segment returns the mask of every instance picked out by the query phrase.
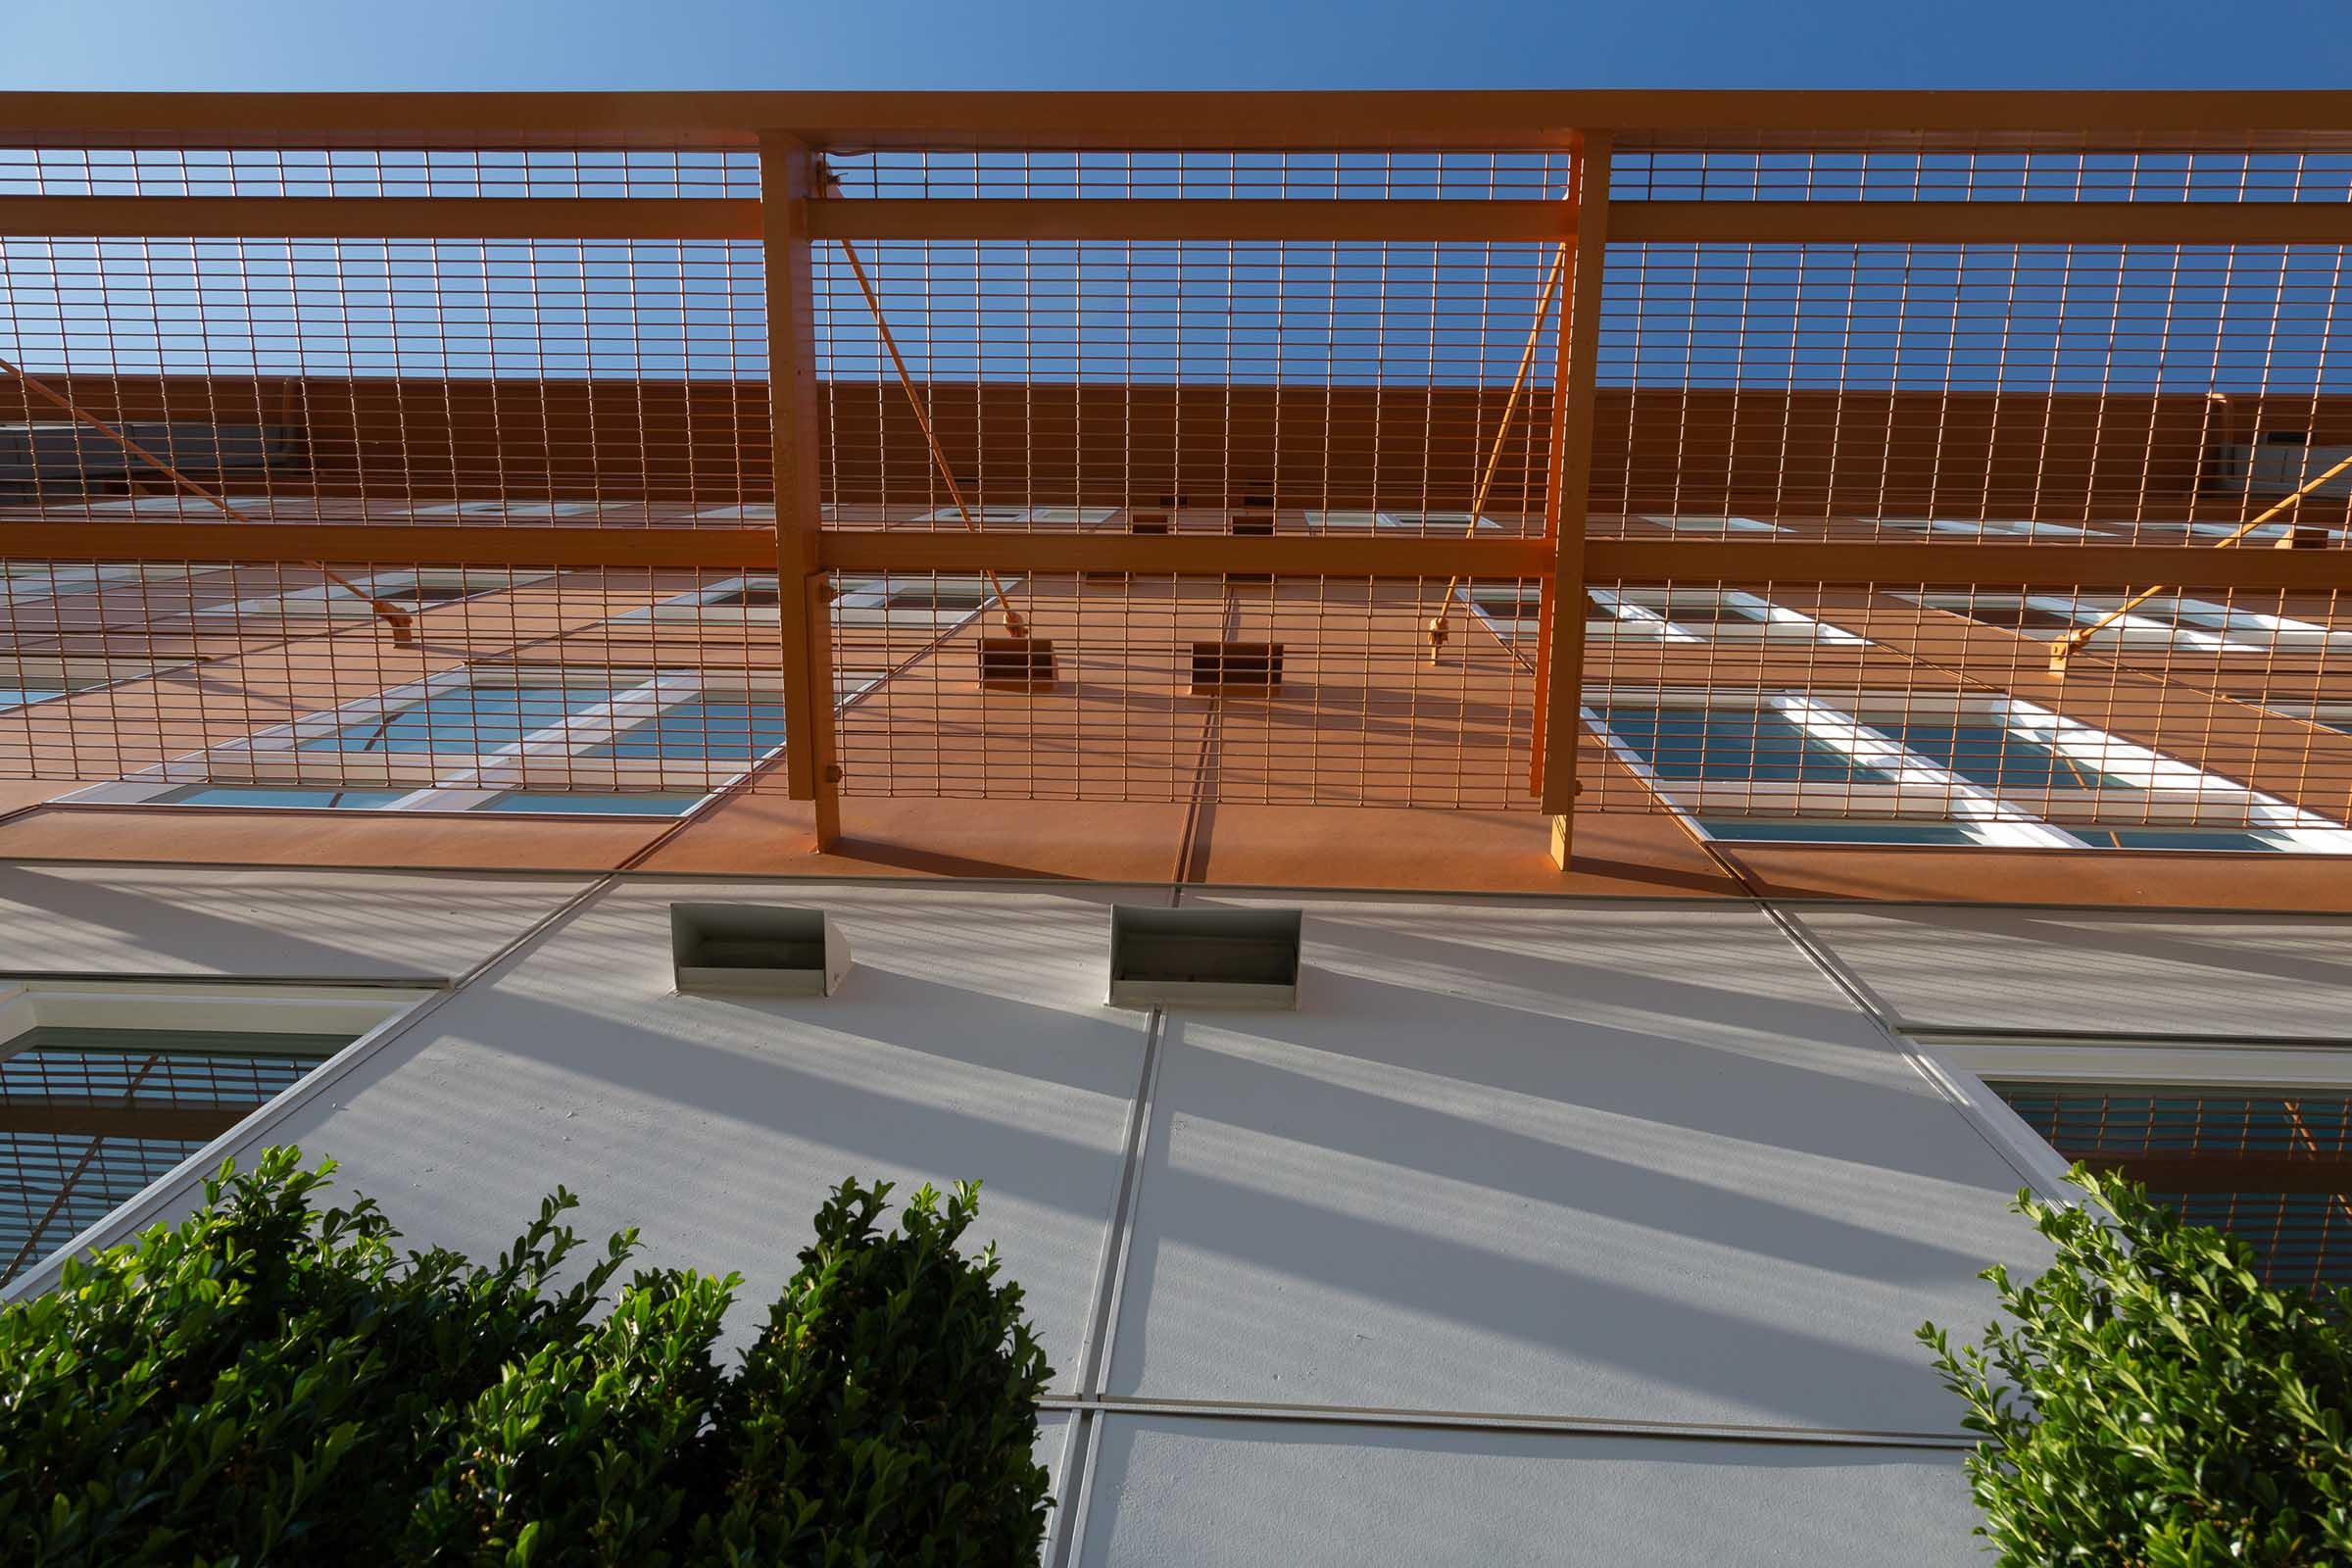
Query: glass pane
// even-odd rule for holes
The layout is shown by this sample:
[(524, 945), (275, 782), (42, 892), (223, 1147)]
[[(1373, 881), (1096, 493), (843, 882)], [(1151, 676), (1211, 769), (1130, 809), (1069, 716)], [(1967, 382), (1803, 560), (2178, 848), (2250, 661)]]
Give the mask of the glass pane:
[(906, 609), (959, 612), (976, 610), (987, 600), (986, 590), (918, 584), (892, 590), (886, 602), (887, 608), (897, 610)]
[(702, 602), (709, 607), (739, 608), (780, 608), (780, 591), (774, 586), (760, 587), (754, 586), (724, 591)]
[(48, 700), (65, 694), (63, 687), (0, 686), (0, 710), (24, 706)]
[(1749, 818), (1701, 818), (1701, 824), (1714, 838), (1736, 842), (1817, 842), (1821, 843), (1975, 845), (1980, 842), (1958, 824), (1891, 821)]
[(579, 792), (515, 792), (500, 795), (477, 809), (505, 812), (550, 812), (663, 816), (683, 815), (705, 797), (699, 794), (614, 794), (583, 791)]
[[(0, 1064), (0, 1105), (34, 1108), (62, 1124), (40, 1131), (0, 1131), (0, 1283), (17, 1274), (108, 1214), (349, 1042), (349, 1036), (227, 1034), (223, 1033), (38, 1028), (9, 1042)], [(140, 1131), (143, 1115), (154, 1133)]]
[(372, 753), (445, 753), (478, 755), (517, 744), (529, 734), (551, 727), (567, 716), (612, 700), (621, 689), (552, 684), (457, 687), (388, 710), (380, 716), (349, 722), (336, 733), (302, 742), (302, 750)]
[(411, 793), (406, 790), (349, 790), (322, 788), (196, 785), (156, 797), (152, 804), (255, 808), (370, 809), (383, 808)]
[(1971, 782), (1997, 791), (2135, 790), (2137, 786), (2019, 734), (1992, 720), (1949, 722), (1910, 721), (1891, 723), (1873, 722), (1872, 727)]
[[(2230, 1158), (2340, 1160), (2352, 1153), (2352, 1100), (2339, 1091), (2248, 1091), (2232, 1087), (2115, 1085), (1993, 1082), (1988, 1085), (2063, 1157), (2108, 1160), (2132, 1175), (2135, 1157), (2166, 1159), (2166, 1166), (2145, 1170), (2153, 1200), (2178, 1210), (2188, 1222), (2226, 1230), (2255, 1249), (2263, 1282), (2276, 1286), (2352, 1283), (2352, 1210), (2343, 1197), (2331, 1192), (2281, 1193), (2234, 1186)], [(2183, 1192), (2184, 1155), (2216, 1158), (2206, 1186)], [(2260, 1182), (2263, 1171), (2242, 1172)]]
[(2124, 849), (2233, 851), (2275, 851), (2278, 846), (2253, 831), (2215, 829), (2100, 829), (2069, 827), (2069, 831), (2093, 847)]
[(2006, 605), (1977, 603), (1966, 607), (1950, 606), (1954, 612), (1984, 625), (2022, 631), (2031, 630), (2062, 631), (2078, 624), (2073, 616), (2028, 604)]
[(1599, 710), (1600, 717), (1617, 738), (1666, 779), (1844, 783), (1888, 781), (1890, 776), (1864, 765), (1808, 733), (1782, 714), (1754, 710), (1667, 708), (1610, 705)]
[(784, 710), (781, 703), (695, 702), (678, 705), (610, 741), (586, 751), (585, 756), (693, 761), (705, 760), (751, 760), (783, 746), (786, 736)]

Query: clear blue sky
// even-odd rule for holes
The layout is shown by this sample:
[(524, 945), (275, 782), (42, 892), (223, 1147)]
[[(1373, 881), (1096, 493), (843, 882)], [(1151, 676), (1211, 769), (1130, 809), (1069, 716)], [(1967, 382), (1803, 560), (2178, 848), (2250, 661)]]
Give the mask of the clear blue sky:
[(2167, 88), (2352, 86), (2352, 5), (2334, 0), (1181, 0), (1024, 3), (1019, 0), (16, 0), (0, 23), (0, 89), (808, 88), (1012, 88), (1785, 86)]

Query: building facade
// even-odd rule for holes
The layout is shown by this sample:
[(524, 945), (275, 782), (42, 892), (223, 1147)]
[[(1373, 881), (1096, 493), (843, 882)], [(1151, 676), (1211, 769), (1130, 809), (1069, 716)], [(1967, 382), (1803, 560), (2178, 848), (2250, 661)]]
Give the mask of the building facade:
[[(753, 1303), (783, 1283), (819, 1195), (847, 1175), (984, 1183), (983, 1212), (1057, 1369), (1042, 1450), (1057, 1481), (1051, 1561), (1972, 1561), (1964, 1432), (1910, 1332), (1990, 1315), (1980, 1268), (2040, 1255), (2009, 1200), (2090, 1159), (2246, 1238), (2278, 1284), (2348, 1281), (2352, 792), (2352, 394), (2339, 272), (2352, 219), (2352, 101), (2329, 95), (724, 95), (720, 96), (0, 98), (0, 1282), (37, 1292), (69, 1251), (184, 1211), (206, 1169), (278, 1142), (330, 1155), (417, 1241), (494, 1252), (557, 1183), (583, 1196), (583, 1231), (641, 1226), (652, 1261), (745, 1272)], [(822, 913), (848, 957), (817, 995), (711, 991), (677, 972), (672, 909), (717, 903)]]

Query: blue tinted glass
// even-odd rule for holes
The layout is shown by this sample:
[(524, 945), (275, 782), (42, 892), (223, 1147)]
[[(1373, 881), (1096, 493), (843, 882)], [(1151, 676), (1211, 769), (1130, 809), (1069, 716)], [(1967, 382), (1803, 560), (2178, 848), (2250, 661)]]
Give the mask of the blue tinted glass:
[(2018, 734), (1995, 721), (1874, 723), (1873, 727), (1972, 782), (1996, 790), (2030, 791), (2135, 788), (2129, 782)]
[(2234, 851), (2273, 851), (2278, 847), (2255, 832), (2236, 830), (2163, 829), (2104, 829), (2069, 828), (2072, 833), (2093, 847), (2127, 849)]
[(345, 790), (329, 788), (287, 788), (233, 786), (192, 786), (155, 798), (158, 804), (265, 808), (369, 809), (385, 807), (411, 792), (404, 790)]
[(1779, 841), (1873, 844), (1935, 844), (1973, 845), (1979, 842), (1958, 824), (1891, 821), (1847, 820), (1828, 821), (1758, 818), (1704, 818), (1701, 823), (1712, 837), (1725, 841), (1767, 842)]
[(63, 688), (20, 687), (0, 686), (0, 710), (24, 706), (44, 701), (62, 695)]
[(497, 797), (478, 808), (491, 811), (583, 813), (672, 816), (684, 814), (704, 797), (700, 795), (634, 795), (588, 792), (560, 792), (538, 793), (514, 792)]
[(516, 744), (531, 733), (551, 727), (571, 714), (608, 701), (615, 694), (608, 689), (552, 685), (461, 687), (442, 692), (373, 716), (347, 723), (335, 733), (303, 742), (301, 749), (368, 753), (439, 753), (482, 754)]
[(1750, 710), (1608, 706), (1599, 710), (1601, 718), (1622, 743), (1639, 755), (1663, 778), (1678, 780), (1829, 782), (1886, 781), (1888, 775), (1862, 764), (1811, 735), (1780, 713)]
[(685, 760), (750, 760), (783, 746), (786, 736), (784, 710), (780, 704), (756, 704), (699, 701), (682, 704), (584, 754), (593, 757)]

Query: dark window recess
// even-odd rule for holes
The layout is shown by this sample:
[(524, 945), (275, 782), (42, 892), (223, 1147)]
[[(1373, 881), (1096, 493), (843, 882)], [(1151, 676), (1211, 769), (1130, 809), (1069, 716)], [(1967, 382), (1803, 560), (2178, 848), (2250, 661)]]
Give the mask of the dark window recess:
[(776, 608), (780, 606), (779, 588), (755, 586), (727, 591), (704, 601), (706, 607), (738, 608)]
[(1165, 535), (1171, 533), (1171, 520), (1166, 513), (1139, 513), (1131, 516), (1129, 529), (1132, 535)]
[(1956, 612), (1983, 625), (2022, 631), (2033, 630), (2062, 631), (2074, 627), (2077, 623), (2074, 617), (2028, 604), (2012, 605), (1973, 605)]
[(1283, 680), (1284, 645), (1253, 642), (1197, 642), (1192, 645), (1191, 687), (1195, 695), (1229, 693), (1269, 695), (1278, 690)]
[(983, 589), (917, 584), (892, 590), (886, 601), (886, 607), (893, 610), (921, 610), (939, 612), (966, 612), (978, 610), (986, 601), (987, 593)]
[(705, 992), (769, 995), (827, 995), (837, 988), (852, 962), (848, 944), (823, 910), (790, 906), (714, 903), (684, 903), (670, 905), (673, 962), (677, 990), (682, 993)]
[(100, 1219), (349, 1044), (350, 1036), (42, 1027), (8, 1042), (0, 1065), (0, 1283), (14, 1277)]
[(1297, 1001), (1302, 922), (1299, 909), (1219, 908), (1170, 908), (1125, 905), (1113, 906), (1108, 1001), (1122, 1004), (1195, 1004), (1293, 1006)]
[(1989, 1086), (2063, 1157), (2103, 1169), (2120, 1169), (2190, 1222), (2226, 1230), (2255, 1249), (2260, 1277), (2273, 1287), (2352, 1284), (2352, 1099), (2340, 1091), (2289, 1092), (2214, 1087), (1994, 1082)]
[(467, 598), (484, 590), (449, 585), (425, 585), (421, 584), (382, 591), (374, 596), (388, 603), (425, 605), (451, 602)]
[(2280, 446), (2305, 446), (2309, 444), (2309, 436), (2307, 431), (2293, 430), (2272, 430), (2264, 433), (2263, 440), (2264, 445)]
[(1036, 693), (1051, 690), (1057, 680), (1054, 643), (1049, 639), (1018, 637), (982, 637), (978, 645), (979, 680), (985, 689)]

